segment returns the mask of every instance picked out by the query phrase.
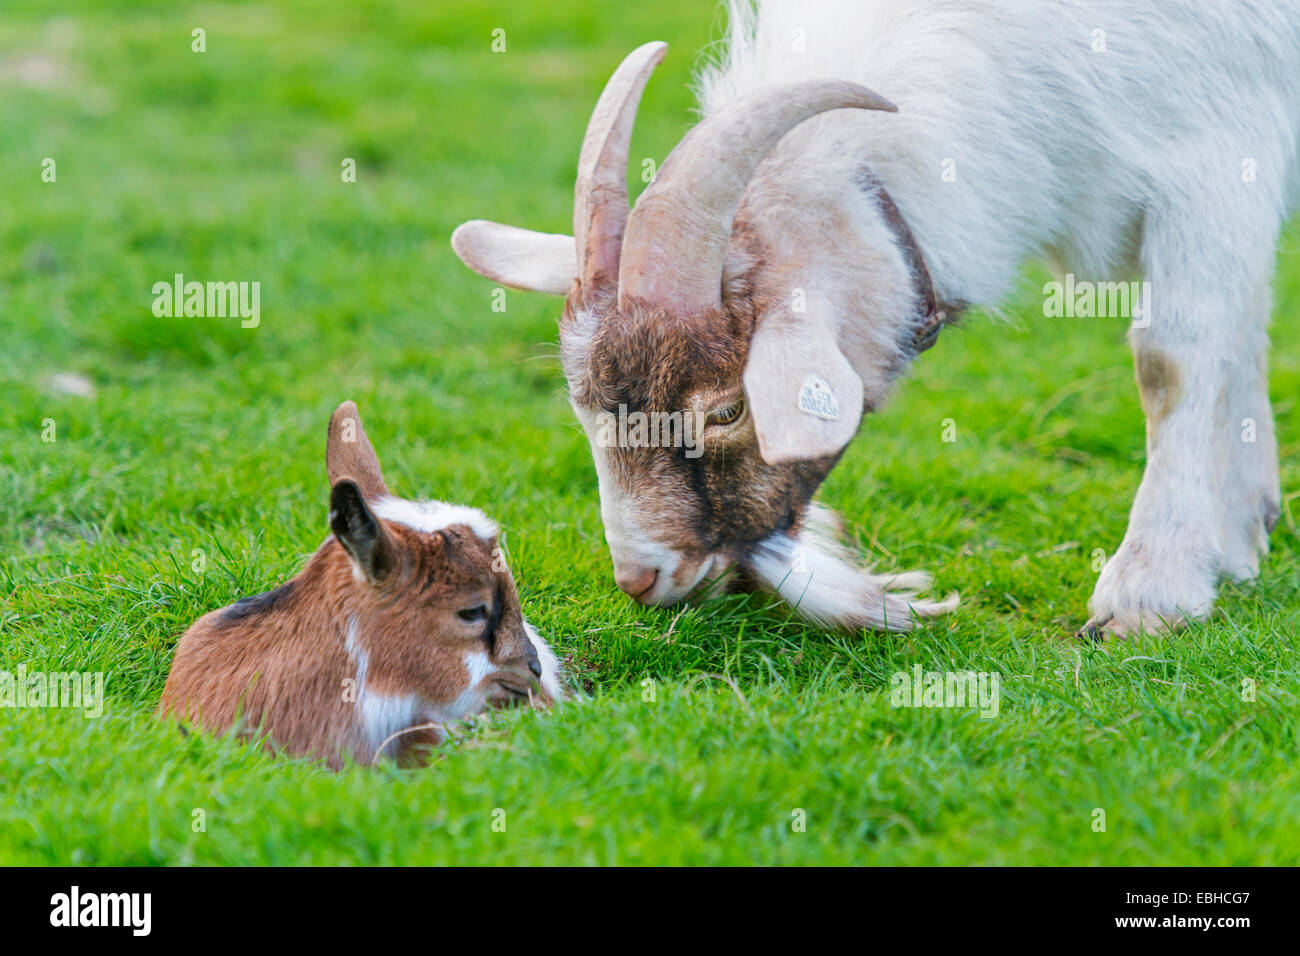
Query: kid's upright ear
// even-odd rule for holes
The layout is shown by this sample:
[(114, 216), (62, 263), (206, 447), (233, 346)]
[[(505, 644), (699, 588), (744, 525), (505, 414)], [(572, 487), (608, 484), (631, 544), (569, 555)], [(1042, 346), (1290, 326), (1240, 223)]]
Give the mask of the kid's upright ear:
[(330, 420), (326, 453), (327, 474), (332, 487), (344, 479), (353, 481), (367, 500), (374, 501), (389, 495), (377, 455), (364, 430), (356, 405), (350, 400), (339, 405)]
[(330, 524), (335, 537), (348, 553), (355, 567), (370, 582), (379, 582), (393, 569), (395, 556), (393, 540), (367, 504), (359, 486), (351, 479), (343, 479), (332, 486), (330, 505)]

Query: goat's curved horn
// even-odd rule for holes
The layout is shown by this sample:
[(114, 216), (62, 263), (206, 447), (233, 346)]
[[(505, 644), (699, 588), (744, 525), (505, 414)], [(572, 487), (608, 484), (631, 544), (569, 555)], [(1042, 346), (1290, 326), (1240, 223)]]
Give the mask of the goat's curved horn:
[(847, 108), (896, 111), (895, 105), (861, 85), (843, 81), (809, 81), (763, 90), (738, 99), (699, 123), (676, 147), (662, 165), (657, 177), (639, 198), (627, 224), (619, 271), (619, 307), (629, 298), (639, 298), (687, 315), (720, 308), (723, 263), (739, 201), (760, 162), (784, 135), (801, 122), (828, 110)]
[(624, 229), (628, 218), (627, 165), (633, 122), (642, 93), (652, 71), (665, 55), (668, 44), (652, 41), (641, 46), (627, 56), (608, 81), (590, 118), (580, 153), (575, 191), (574, 232), (579, 261), (579, 275), (585, 286), (604, 278), (612, 283), (616, 278)]

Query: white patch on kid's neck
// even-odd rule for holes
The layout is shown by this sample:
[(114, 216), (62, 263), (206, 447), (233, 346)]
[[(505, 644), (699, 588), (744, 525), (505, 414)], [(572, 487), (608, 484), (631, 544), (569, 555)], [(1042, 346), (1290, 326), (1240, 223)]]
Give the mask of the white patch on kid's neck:
[(482, 540), (489, 540), (499, 533), (499, 526), (478, 509), (435, 501), (413, 501), (387, 496), (373, 506), (374, 513), (382, 519), (407, 526), (414, 530), (426, 533), (438, 532), (454, 525), (466, 525)]
[[(358, 708), (365, 738), (372, 753), (393, 734), (425, 722), (428, 709), (417, 695), (392, 695), (367, 693), (358, 697)], [(400, 748), (396, 740), (385, 749), (385, 755), (390, 756)]]
[(838, 404), (830, 387), (824, 379), (816, 374), (810, 374), (804, 381), (798, 396), (798, 408), (806, 414), (829, 421), (838, 421), (840, 416)]
[[(381, 694), (368, 690), (367, 681), (370, 657), (360, 641), (356, 616), (350, 616), (344, 648), (355, 665), (356, 724), (371, 755), (391, 736), (399, 731), (430, 721), (430, 707), (415, 694)], [(395, 742), (385, 749), (389, 756), (395, 751)]]

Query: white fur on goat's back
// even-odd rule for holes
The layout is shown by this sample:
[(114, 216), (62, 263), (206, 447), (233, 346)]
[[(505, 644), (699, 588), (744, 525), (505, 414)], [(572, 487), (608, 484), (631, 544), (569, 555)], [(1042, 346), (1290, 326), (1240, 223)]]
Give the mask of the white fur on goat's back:
[[(784, 185), (795, 192), (843, 191), (855, 168), (866, 161), (890, 190), (927, 256), (940, 296), (950, 301), (996, 304), (1012, 289), (1023, 259), (1049, 255), (1083, 278), (1134, 266), (1135, 238), (1147, 210), (1188, 203), (1237, 235), (1221, 270), (1248, 285), (1273, 235), (1250, 224), (1279, 221), (1300, 199), (1300, 16), (1293, 0), (1143, 0), (765, 0), (755, 9), (745, 0), (728, 0), (730, 23), (725, 43), (696, 81), (705, 115), (756, 89), (819, 77), (859, 81), (899, 105), (899, 114), (843, 110), (820, 116), (787, 135), (774, 154), (808, 164), (809, 181)], [(1243, 183), (1244, 161), (1253, 162), (1257, 179)]]

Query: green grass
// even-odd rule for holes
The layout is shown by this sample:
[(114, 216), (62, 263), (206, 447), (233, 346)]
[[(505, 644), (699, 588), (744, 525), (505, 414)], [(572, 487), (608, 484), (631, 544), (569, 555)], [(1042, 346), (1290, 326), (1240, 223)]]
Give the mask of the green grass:
[[(904, 635), (831, 635), (800, 623), (767, 597), (745, 596), (684, 610), (637, 609), (613, 588), (588, 447), (565, 402), (555, 353), (556, 301), (512, 292), (504, 314), (491, 309), (491, 286), (459, 265), (446, 240), (458, 221), (479, 216), (567, 232), (576, 149), (597, 90), (624, 52), (651, 38), (673, 43), (641, 107), (632, 156), (662, 158), (690, 122), (689, 67), (721, 23), (709, 0), (603, 7), (579, 0), (323, 3), (301, 0), (267, 5), (11, 0), (0, 23), (0, 183), (0, 378), (0, 669), (106, 671), (108, 704), (99, 720), (60, 710), (0, 710), (0, 862), (7, 864), (364, 863), (1297, 863), (1300, 859), (1298, 436), (1300, 237), (1288, 232), (1280, 260), (1272, 380), (1288, 502), (1259, 582), (1225, 590), (1218, 618), (1166, 641), (1096, 648), (1073, 643), (1095, 575), (1093, 551), (1117, 545), (1143, 465), (1143, 427), (1121, 321), (1041, 319), (1035, 270), (1003, 323), (977, 317), (926, 355), (892, 407), (871, 419), (823, 491), (881, 569), (926, 567), (965, 599), (959, 613)], [(326, 533), (325, 421), (343, 398), (357, 400), (395, 490), (476, 504), (502, 521), (526, 613), (553, 641), (587, 699), (550, 714), (508, 713), (480, 721), (424, 772), (353, 769), (338, 775), (230, 740), (188, 736), (152, 718), (177, 636), (200, 614), (285, 580)], [(261, 282), (262, 323), (153, 317), (151, 287), (174, 275)], [(1001, 713), (891, 708), (889, 676), (914, 667), (1000, 672)], [(55, 372), (84, 374), (97, 391), (85, 399), (49, 387)], [(340, 182), (342, 158), (358, 160), (359, 182)], [(207, 53), (190, 52), (192, 27), (207, 29)], [(57, 160), (57, 182), (40, 182), (42, 158)], [(507, 53), (490, 52), (495, 27), (506, 29)], [(945, 419), (956, 422), (958, 441), (940, 441)], [(42, 442), (44, 420), (54, 419), (57, 442)]]

